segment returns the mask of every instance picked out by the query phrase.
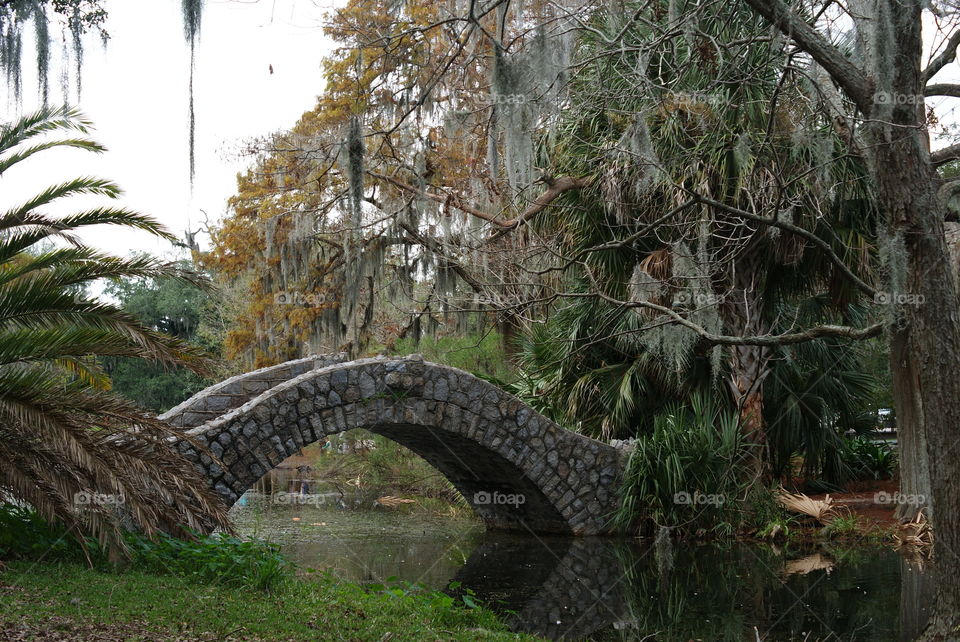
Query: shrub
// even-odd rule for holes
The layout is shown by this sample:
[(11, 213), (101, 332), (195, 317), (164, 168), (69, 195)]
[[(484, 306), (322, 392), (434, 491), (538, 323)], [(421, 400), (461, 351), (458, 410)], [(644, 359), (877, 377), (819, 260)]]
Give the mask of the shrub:
[(742, 438), (736, 415), (721, 408), (707, 395), (693, 395), (689, 406), (674, 405), (656, 416), (652, 433), (638, 439), (626, 467), (620, 505), (614, 517), (614, 524), (624, 530), (634, 528), (649, 531), (651, 527), (662, 526), (679, 529), (680, 534), (704, 533), (729, 534), (748, 523), (761, 524), (769, 522), (780, 514), (768, 490), (758, 483), (751, 473), (749, 445)]
[(132, 563), (141, 570), (158, 574), (171, 574), (202, 582), (269, 591), (291, 576), (293, 565), (279, 551), (279, 546), (260, 540), (246, 540), (224, 535), (213, 535), (188, 539), (180, 539), (163, 534), (154, 541), (136, 534), (129, 534), (126, 540), (132, 551)]
[(83, 550), (79, 543), (62, 525), (49, 523), (31, 508), (23, 505), (8, 503), (0, 503), (0, 559), (15, 559), (19, 558), (30, 559), (82, 559)]
[[(270, 591), (292, 574), (293, 564), (280, 554), (277, 546), (260, 540), (245, 540), (223, 535), (196, 536), (192, 539), (180, 539), (163, 533), (152, 540), (139, 533), (127, 532), (123, 538), (129, 550), (132, 567), (148, 573), (179, 576), (200, 582)], [(48, 522), (29, 507), (13, 504), (0, 504), (0, 559), (50, 559), (86, 561), (100, 567), (108, 567), (106, 552), (92, 538), (84, 540), (87, 550), (60, 524)]]
[(895, 476), (898, 465), (898, 459), (896, 451), (888, 443), (874, 441), (862, 436), (844, 440), (842, 452), (842, 459), (846, 472), (847, 477), (852, 480), (875, 480), (890, 479)]

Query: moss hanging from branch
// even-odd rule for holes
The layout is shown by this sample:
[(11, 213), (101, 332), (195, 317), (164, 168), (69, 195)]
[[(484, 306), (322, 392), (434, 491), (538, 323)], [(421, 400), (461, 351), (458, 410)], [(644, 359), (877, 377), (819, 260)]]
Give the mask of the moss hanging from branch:
[(195, 117), (194, 90), (195, 57), (196, 45), (200, 36), (201, 19), (204, 4), (204, 0), (182, 0), (182, 13), (185, 35), (190, 47), (190, 64), (188, 90), (189, 152), (189, 173), (190, 183), (192, 188), (195, 176), (195, 130), (196, 126)]
[(49, 32), (49, 20), (44, 6), (37, 1), (34, 6), (34, 22), (36, 46), (39, 88), (42, 105), (47, 107), (49, 98), (49, 75), (51, 42)]
[[(64, 28), (63, 70), (64, 74), (72, 54), (76, 71), (76, 88), (78, 101), (82, 85), (81, 69), (83, 58), (83, 35), (92, 30), (98, 31), (105, 43), (109, 37), (103, 26), (107, 16), (106, 11), (100, 7), (101, 0), (6, 0), (0, 3), (0, 67), (4, 74), (8, 90), (14, 102), (19, 103), (22, 97), (22, 78), (23, 34), (28, 23), (32, 24), (34, 34), (39, 93), (42, 102), (45, 106), (49, 100), (49, 76), (51, 61), (51, 40), (50, 33), (51, 19), (56, 16)], [(64, 82), (63, 92), (65, 100), (68, 90)]]

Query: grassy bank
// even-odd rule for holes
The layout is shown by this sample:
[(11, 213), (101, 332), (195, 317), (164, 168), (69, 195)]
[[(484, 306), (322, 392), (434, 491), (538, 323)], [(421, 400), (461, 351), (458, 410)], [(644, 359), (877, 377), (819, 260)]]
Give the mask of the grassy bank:
[(478, 607), (469, 595), (458, 598), (408, 585), (360, 586), (325, 573), (296, 568), (272, 543), (257, 539), (243, 540), (223, 534), (185, 540), (162, 535), (151, 540), (134, 533), (126, 534), (127, 553), (122, 567), (109, 562), (107, 553), (88, 539), (86, 551), (60, 524), (46, 522), (27, 507), (0, 503), (0, 640), (501, 640), (514, 639), (494, 613)]
[(440, 593), (385, 587), (368, 589), (325, 575), (285, 580), (269, 592), (191, 581), (176, 575), (161, 575), (134, 570), (119, 573), (90, 569), (73, 562), (36, 562), (24, 561), (8, 562), (0, 577), (0, 639), (75, 640), (226, 640), (504, 640), (525, 639), (508, 633), (493, 613), (479, 608), (469, 608)]

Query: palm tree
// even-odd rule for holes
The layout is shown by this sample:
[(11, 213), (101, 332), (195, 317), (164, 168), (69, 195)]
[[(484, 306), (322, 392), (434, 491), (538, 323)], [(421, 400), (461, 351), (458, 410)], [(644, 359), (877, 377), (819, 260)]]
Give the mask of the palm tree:
[[(199, 352), (178, 340), (150, 330), (112, 304), (85, 297), (85, 288), (97, 280), (130, 277), (164, 277), (197, 280), (196, 276), (150, 257), (118, 258), (85, 245), (76, 233), (99, 224), (141, 229), (166, 239), (174, 240), (154, 219), (122, 208), (98, 207), (57, 218), (42, 212), (49, 204), (72, 196), (95, 195), (116, 198), (121, 192), (113, 182), (84, 176), (59, 184), (0, 214), (0, 461), (0, 498), (28, 503), (47, 519), (61, 522), (79, 537), (91, 535), (115, 552), (122, 547), (123, 526), (136, 526), (148, 536), (160, 530), (175, 534), (229, 527), (224, 507), (194, 467), (171, 446), (171, 439), (185, 436), (109, 390), (109, 380), (97, 365), (96, 356), (139, 357), (168, 367), (183, 366), (202, 373), (209, 364)], [(90, 125), (73, 109), (43, 109), (0, 129), (0, 179), (11, 168), (48, 149), (69, 147), (99, 153), (105, 149), (87, 137)]]
[[(594, 29), (581, 36), (577, 74), (572, 84), (571, 109), (544, 146), (554, 174), (592, 177), (590, 187), (564, 196), (553, 215), (533, 222), (570, 262), (566, 294), (596, 295), (596, 301), (568, 303), (534, 332), (524, 365), (539, 377), (538, 392), (562, 401), (568, 415), (593, 433), (619, 437), (642, 431), (662, 404), (716, 381), (715, 390), (738, 407), (745, 434), (766, 460), (768, 439), (785, 437), (791, 446), (817, 444), (812, 416), (788, 418), (790, 428), (767, 434), (784, 409), (764, 399), (768, 391), (785, 400), (784, 380), (819, 382), (818, 377), (795, 377), (798, 359), (809, 372), (813, 363), (843, 371), (839, 352), (823, 341), (814, 347), (713, 346), (659, 311), (632, 309), (623, 303), (646, 302), (674, 310), (714, 334), (762, 335), (788, 329), (800, 310), (821, 322), (835, 323), (850, 318), (858, 295), (820, 249), (790, 234), (728, 214), (721, 206), (747, 211), (759, 217), (786, 219), (815, 235), (865, 279), (876, 256), (869, 242), (878, 218), (861, 160), (848, 156), (843, 138), (818, 114), (802, 77), (780, 68), (764, 23), (748, 12), (721, 5), (699, 11), (694, 37), (658, 40), (656, 29), (639, 20), (624, 29), (628, 41), (651, 44), (621, 51), (597, 35), (607, 28), (603, 11), (598, 12)], [(670, 21), (667, 3), (653, 3), (652, 20)], [(793, 399), (824, 399), (829, 396), (794, 391)], [(785, 444), (772, 444), (783, 461)], [(715, 42), (740, 44), (714, 49)]]

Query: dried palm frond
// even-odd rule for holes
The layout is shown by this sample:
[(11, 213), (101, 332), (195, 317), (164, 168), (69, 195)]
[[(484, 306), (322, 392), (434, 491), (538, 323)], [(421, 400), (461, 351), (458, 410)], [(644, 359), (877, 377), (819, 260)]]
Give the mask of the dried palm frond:
[(913, 521), (902, 524), (898, 527), (897, 532), (893, 535), (897, 548), (902, 548), (917, 552), (924, 556), (929, 558), (933, 551), (933, 540), (934, 536), (932, 528), (925, 515), (921, 511)]
[(833, 505), (833, 501), (828, 494), (823, 500), (815, 500), (801, 493), (793, 494), (781, 488), (776, 495), (778, 500), (787, 510), (812, 517), (820, 523), (825, 525), (838, 514), (838, 507)]

